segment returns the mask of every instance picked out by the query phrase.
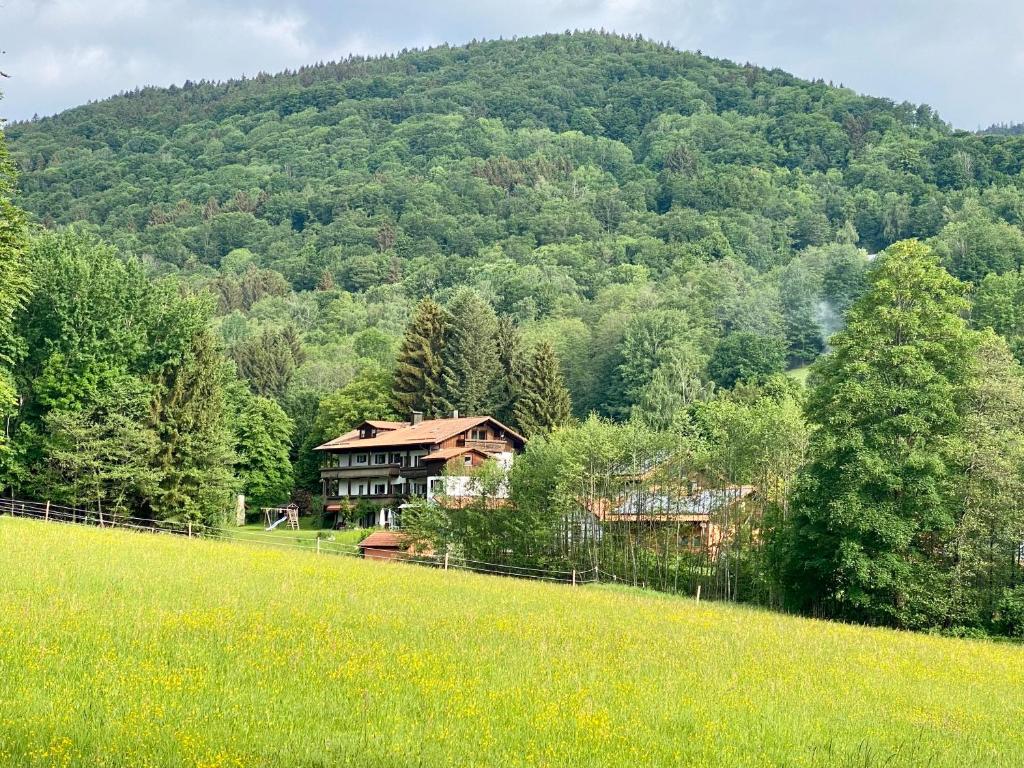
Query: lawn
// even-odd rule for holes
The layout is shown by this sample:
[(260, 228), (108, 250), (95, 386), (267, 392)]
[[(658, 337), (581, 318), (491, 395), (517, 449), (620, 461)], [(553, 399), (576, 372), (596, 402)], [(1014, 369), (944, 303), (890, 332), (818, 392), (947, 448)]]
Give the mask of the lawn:
[(308, 525), (311, 519), (299, 517), (300, 530), (290, 530), (285, 522), (271, 531), (266, 531), (264, 523), (253, 523), (240, 527), (228, 526), (223, 531), (223, 535), (227, 538), (251, 542), (273, 543), (288, 547), (315, 549), (317, 538), (321, 540), (321, 546), (326, 549), (333, 548), (348, 551), (354, 551), (355, 546), (370, 532), (365, 529), (350, 529), (338, 530), (311, 528), (303, 527)]
[(580, 766), (1020, 766), (1024, 714), (1024, 647), (948, 639), (804, 620), (755, 610), (604, 587), (568, 587), (228, 542), (83, 528), (0, 517), (0, 561), (5, 583), (0, 619), (0, 766)]
[(809, 365), (791, 369), (786, 372), (791, 378), (800, 383), (806, 385), (811, 368)]

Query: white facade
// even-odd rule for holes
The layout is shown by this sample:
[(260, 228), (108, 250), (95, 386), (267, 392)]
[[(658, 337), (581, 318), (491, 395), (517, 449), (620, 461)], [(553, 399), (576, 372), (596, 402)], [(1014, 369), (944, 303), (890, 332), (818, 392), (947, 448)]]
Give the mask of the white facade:
[[(427, 478), (426, 498), (431, 502), (438, 496), (445, 496), (451, 498), (461, 498), (479, 496), (480, 492), (476, 478), (469, 475), (448, 475), (446, 476), (431, 476)], [(514, 455), (512, 452), (502, 452), (490, 456), (503, 470), (506, 474), (506, 479), (501, 483), (493, 498), (509, 498), (509, 492), (507, 474), (511, 468)]]

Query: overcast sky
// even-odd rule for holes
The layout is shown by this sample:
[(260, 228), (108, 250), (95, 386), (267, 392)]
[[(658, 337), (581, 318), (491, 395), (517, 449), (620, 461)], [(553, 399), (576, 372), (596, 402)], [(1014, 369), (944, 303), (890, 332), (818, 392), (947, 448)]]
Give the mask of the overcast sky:
[(624, 33), (635, 33), (715, 56), (779, 67), (804, 77), (822, 77), (869, 94), (930, 104), (955, 126), (971, 129), (1002, 121), (1024, 121), (1024, 3), (1014, 0), (667, 0), (371, 0), (283, 0), (0, 0), (0, 68), (11, 76), (1, 82), (0, 114), (13, 120), (52, 113), (138, 85), (168, 85), (190, 79), (221, 79), (338, 58), (350, 53), (377, 53), (435, 44), (581, 28), (603, 28)]

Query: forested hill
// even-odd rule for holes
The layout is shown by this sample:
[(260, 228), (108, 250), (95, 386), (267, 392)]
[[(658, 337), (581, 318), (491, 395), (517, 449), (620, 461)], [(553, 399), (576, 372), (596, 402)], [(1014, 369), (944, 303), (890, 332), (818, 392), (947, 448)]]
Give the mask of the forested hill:
[[(978, 283), (990, 272), (1015, 274), (1024, 258), (1024, 138), (954, 132), (929, 108), (874, 98), (781, 72), (717, 60), (639, 39), (589, 32), (470, 44), (313, 66), (295, 72), (236, 81), (140, 90), (7, 129), (11, 154), (20, 170), (21, 204), (47, 227), (83, 221), (123, 251), (141, 258), (153, 274), (172, 275), (217, 295), (220, 340), (256, 391), (279, 399), (296, 421), (299, 440), (309, 420), (294, 403), (324, 398), (370, 369), (383, 368), (385, 389), (405, 323), (422, 296), (448, 302), (456, 288), (468, 286), (521, 331), (526, 348), (551, 340), (579, 417), (593, 411), (620, 419), (641, 408), (668, 416), (710, 381), (724, 387), (758, 372), (812, 361), (862, 285), (866, 255), (908, 237), (928, 238), (955, 276)], [(266, 374), (251, 358), (261, 349), (294, 351), (285, 370)], [(1021, 330), (993, 299), (988, 319), (1014, 343)]]
[[(309, 67), (294, 73), (162, 89), (149, 88), (8, 129), (9, 144), (23, 174), (24, 204), (47, 224), (89, 220), (139, 253), (182, 268), (194, 262), (214, 266), (233, 248), (245, 246), (300, 288), (313, 288), (324, 270), (337, 271), (344, 285), (357, 291), (387, 276), (394, 255), (411, 275), (429, 258), (432, 282), (453, 283), (459, 257), (479, 257), (481, 249), (500, 243), (504, 252), (580, 238), (591, 243), (609, 233), (715, 247), (704, 230), (723, 235), (719, 244), (760, 269), (785, 261), (794, 249), (830, 242), (853, 225), (862, 245), (874, 251), (901, 237), (934, 235), (942, 226), (946, 196), (971, 188), (1018, 178), (1024, 143), (952, 133), (931, 109), (862, 96), (818, 82), (803, 81), (777, 70), (737, 65), (639, 40), (588, 33), (480, 43)], [(662, 272), (672, 258), (635, 244), (602, 260), (637, 263)], [(656, 217), (673, 209), (716, 214), (697, 231)]]

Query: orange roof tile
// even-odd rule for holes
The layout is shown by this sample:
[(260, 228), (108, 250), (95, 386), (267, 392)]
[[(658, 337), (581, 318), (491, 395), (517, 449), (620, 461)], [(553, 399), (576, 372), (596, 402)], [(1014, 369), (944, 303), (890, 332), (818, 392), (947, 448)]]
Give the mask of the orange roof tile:
[(391, 430), (372, 438), (360, 438), (358, 430), (354, 430), (319, 446), (314, 450), (327, 450), (343, 448), (373, 449), (424, 444), (436, 444), (485, 422), (490, 421), (496, 424), (511, 437), (525, 443), (525, 438), (491, 417), (485, 416), (425, 420), (418, 424), (411, 424)]
[(463, 446), (459, 447), (454, 447), (438, 449), (420, 459), (425, 462), (430, 461), (442, 460), (446, 461), (466, 453), (476, 453), (486, 458), (488, 454), (480, 449), (470, 446)]
[(404, 548), (406, 544), (404, 537), (389, 530), (380, 530), (372, 533), (357, 544), (361, 548)]

